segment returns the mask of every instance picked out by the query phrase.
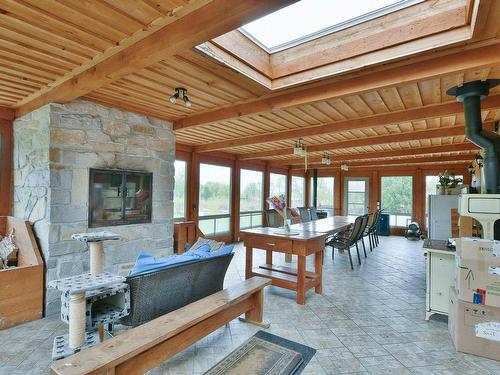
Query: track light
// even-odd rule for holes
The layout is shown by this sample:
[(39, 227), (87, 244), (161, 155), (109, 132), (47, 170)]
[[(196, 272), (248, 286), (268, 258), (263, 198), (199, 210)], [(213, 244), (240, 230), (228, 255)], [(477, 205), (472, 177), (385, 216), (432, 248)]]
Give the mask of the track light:
[(178, 97), (179, 97), (179, 93), (177, 91), (175, 94), (170, 97), (170, 101), (172, 104), (176, 104)]
[(293, 152), (294, 155), (301, 156), (306, 156), (305, 145), (302, 138), (299, 138), (299, 139), (295, 141), (295, 146)]
[(483, 157), (479, 154), (478, 153), (475, 157), (475, 160), (479, 168), (481, 168), (483, 165)]
[(184, 102), (186, 107), (190, 108), (192, 104), (191, 103), (187, 95), (185, 94), (184, 93), (183, 100)]
[(470, 164), (467, 169), (468, 169), (468, 173), (472, 175), (474, 172), (474, 166), (471, 164)]
[(321, 160), (322, 164), (327, 165), (331, 165), (331, 160), (328, 153), (325, 151), (323, 155), (322, 162)]
[(187, 95), (187, 89), (180, 87), (176, 88), (175, 89), (175, 93), (170, 97), (170, 101), (172, 104), (176, 104), (179, 97), (182, 97), (184, 102), (185, 106), (189, 108), (193, 105), (192, 104)]

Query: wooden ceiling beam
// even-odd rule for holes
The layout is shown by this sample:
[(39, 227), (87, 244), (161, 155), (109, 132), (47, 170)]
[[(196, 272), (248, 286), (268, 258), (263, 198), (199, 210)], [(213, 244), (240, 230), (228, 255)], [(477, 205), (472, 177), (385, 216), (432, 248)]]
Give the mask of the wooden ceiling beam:
[(107, 84), (144, 68), (236, 28), (255, 19), (293, 3), (298, 0), (196, 0), (190, 8), (191, 12), (180, 17), (174, 13), (175, 20), (127, 48), (121, 50), (101, 62), (78, 74), (69, 76), (68, 79), (54, 86), (50, 90), (17, 108), (16, 117), (28, 113), (39, 107), (51, 102), (67, 102), (85, 95)]
[(15, 112), (13, 109), (4, 107), (0, 107), (0, 119), (5, 120), (13, 120), (14, 118)]
[[(344, 161), (355, 160), (376, 159), (396, 157), (407, 157), (409, 154), (413, 156), (420, 155), (439, 154), (453, 152), (462, 152), (466, 153), (477, 152), (479, 148), (475, 145), (469, 142), (456, 144), (432, 146), (428, 147), (408, 148), (404, 148), (396, 150), (372, 152), (355, 153), (329, 154), (333, 164), (334, 163)], [(304, 165), (304, 159), (295, 156), (293, 159), (271, 161), (270, 164), (275, 165)], [(308, 157), (308, 163), (321, 163), (322, 157), (315, 157)]]
[[(319, 152), (337, 149), (379, 145), (387, 144), (396, 142), (415, 141), (436, 138), (465, 135), (465, 131), (464, 127), (459, 125), (449, 127), (445, 127), (428, 130), (415, 131), (379, 136), (327, 143), (306, 146), (307, 152)], [(290, 148), (244, 154), (240, 154), (239, 159), (243, 160), (264, 158), (268, 158), (276, 156), (289, 155), (293, 155), (293, 147)]]
[[(203, 152), (251, 145), (310, 136), (314, 136), (357, 129), (370, 128), (412, 121), (424, 120), (463, 113), (463, 104), (456, 102), (427, 106), (401, 111), (360, 118), (334, 122), (313, 126), (272, 133), (263, 134), (247, 137), (227, 140), (210, 143), (198, 146), (195, 148), (197, 152)], [(500, 108), (500, 95), (485, 98), (482, 102), (481, 106), (483, 110)]]
[[(365, 166), (377, 166), (377, 167), (389, 165), (397, 165), (416, 164), (429, 163), (452, 162), (472, 162), (472, 157), (468, 155), (451, 155), (449, 156), (429, 157), (425, 157), (405, 158), (393, 160), (383, 160), (361, 161), (353, 161), (347, 163), (348, 167)], [(332, 167), (323, 164), (313, 163), (308, 165), (308, 169), (316, 169)]]
[(426, 79), (427, 80), (473, 69), (477, 69), (494, 66), (500, 64), (500, 43), (481, 47), (448, 55), (444, 57), (433, 58), (423, 61), (377, 72), (372, 72), (352, 78), (324, 84), (319, 84), (291, 89), (252, 100), (245, 103), (219, 109), (187, 117), (173, 121), (175, 130), (212, 123), (265, 112), (270, 112), (295, 106), (318, 101), (330, 100), (339, 97), (371, 91)]

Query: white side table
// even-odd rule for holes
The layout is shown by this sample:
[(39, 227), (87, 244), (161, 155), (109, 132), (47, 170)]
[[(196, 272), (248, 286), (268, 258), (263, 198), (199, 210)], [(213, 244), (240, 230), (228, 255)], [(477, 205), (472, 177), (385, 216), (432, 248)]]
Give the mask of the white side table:
[(450, 287), (454, 285), (456, 263), (455, 262), (455, 250), (447, 247), (447, 241), (433, 240), (426, 240), (424, 243), (424, 250), (427, 254), (426, 267), (426, 315), (425, 320), (428, 320), (434, 314), (448, 315), (449, 295)]

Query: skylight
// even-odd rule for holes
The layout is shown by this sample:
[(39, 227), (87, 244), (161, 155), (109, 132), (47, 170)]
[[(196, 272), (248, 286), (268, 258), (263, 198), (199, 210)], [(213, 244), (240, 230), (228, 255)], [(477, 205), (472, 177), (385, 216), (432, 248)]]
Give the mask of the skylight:
[(423, 1), (424, 0), (302, 0), (298, 2), (243, 26), (239, 29), (269, 52), (275, 52), (319, 37), (360, 23)]

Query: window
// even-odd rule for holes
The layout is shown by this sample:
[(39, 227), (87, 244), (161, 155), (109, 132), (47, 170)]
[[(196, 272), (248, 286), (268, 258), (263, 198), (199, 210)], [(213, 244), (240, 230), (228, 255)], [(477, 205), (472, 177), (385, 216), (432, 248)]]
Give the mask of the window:
[[(328, 216), (332, 216), (334, 213), (334, 177), (317, 177), (317, 209), (322, 210), (327, 212)], [(313, 178), (311, 178), (310, 183), (310, 200), (312, 206), (313, 204)]]
[(240, 229), (247, 229), (262, 226), (263, 202), (263, 173), (259, 171), (240, 169)]
[(344, 199), (346, 210), (346, 215), (362, 215), (367, 213), (369, 205), (369, 177), (346, 177), (344, 181)]
[(151, 222), (152, 203), (152, 174), (126, 171), (90, 169), (89, 203), (89, 227), (99, 227), (143, 223), (147, 223)]
[(270, 173), (270, 196), (273, 196), (282, 194), (286, 196), (287, 186), (287, 176), (282, 174)]
[(301, 207), (305, 206), (305, 178), (300, 176), (292, 176), (291, 199), (291, 207)]
[(187, 169), (187, 165), (186, 161), (176, 160), (174, 164), (175, 174), (174, 201), (174, 221), (186, 221), (186, 206), (187, 188), (186, 181)]
[(413, 195), (413, 176), (395, 176), (385, 177), (385, 176), (381, 178), (381, 206), (385, 213), (390, 214), (390, 226), (397, 227), (406, 227), (412, 219)]
[(230, 233), (231, 195), (231, 168), (227, 167), (200, 163), (200, 170), (199, 197), (199, 227), (202, 232), (208, 236)]
[(417, 3), (423, 0), (358, 0), (350, 2), (343, 0), (302, 0), (296, 3), (265, 16), (241, 27), (241, 31), (270, 53), (302, 43), (346, 28), (395, 11)]

